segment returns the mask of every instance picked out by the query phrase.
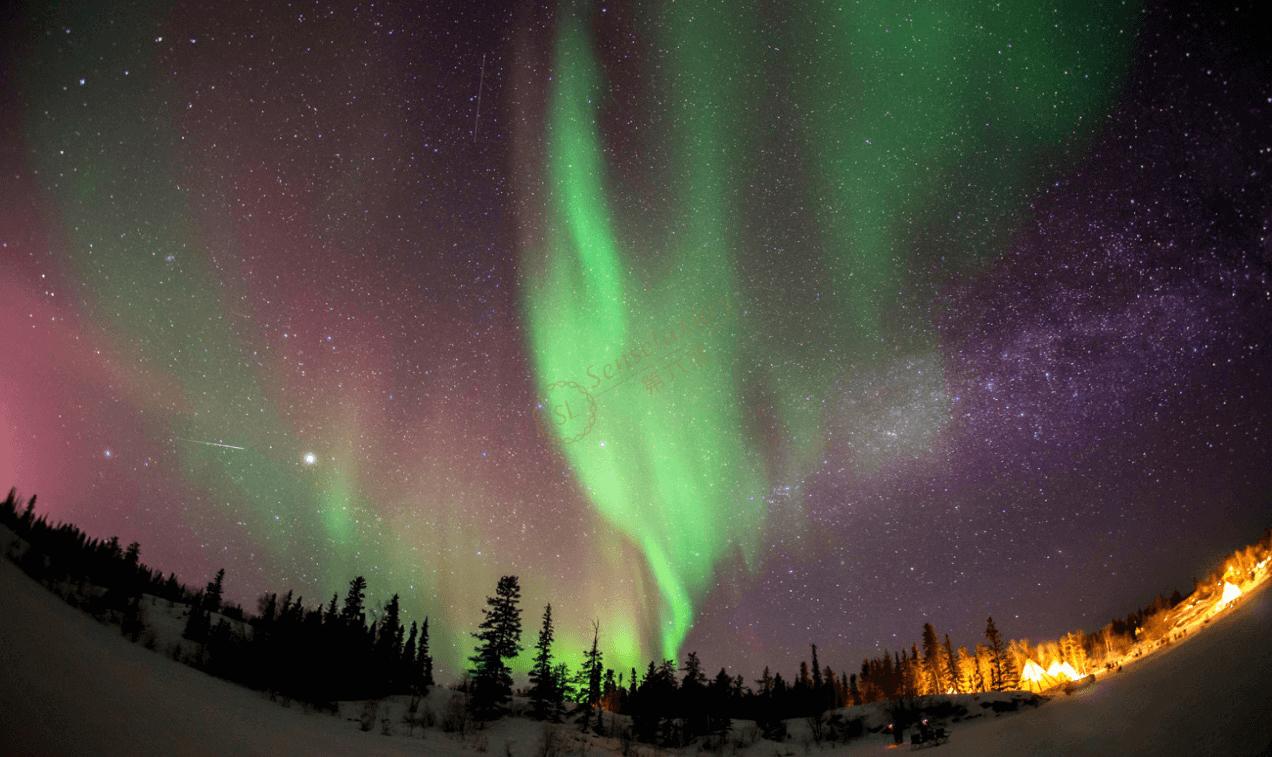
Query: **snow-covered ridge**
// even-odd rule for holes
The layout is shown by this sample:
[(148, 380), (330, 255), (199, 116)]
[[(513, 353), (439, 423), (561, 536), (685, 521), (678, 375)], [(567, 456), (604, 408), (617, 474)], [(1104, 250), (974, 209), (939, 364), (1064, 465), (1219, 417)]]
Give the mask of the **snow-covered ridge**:
[[(180, 637), (182, 607), (147, 598), (146, 621), (156, 636), (156, 654), (64, 603), (4, 559), (0, 564), (0, 753), (9, 754), (284, 754), (357, 753), (380, 754), (651, 754), (668, 752), (622, 740), (624, 717), (605, 714), (608, 736), (584, 735), (571, 725), (548, 725), (515, 715), (480, 727), (462, 717), (462, 695), (438, 686), (410, 713), (410, 697), (390, 697), (376, 702), (342, 702), (336, 716), (312, 711), (218, 680), (168, 658), (164, 645)], [(1243, 573), (1225, 570), (1225, 580), (1242, 591), (1238, 597), (1221, 585), (1203, 587), (1160, 618), (1171, 642), (1144, 646), (1123, 670), (1104, 673), (1096, 685), (1053, 697), (1040, 707), (1006, 704), (1021, 694), (964, 695), (923, 699), (915, 703), (948, 712), (933, 721), (951, 733), (938, 754), (1260, 754), (1272, 746), (1272, 698), (1266, 694), (1272, 670), (1272, 592), (1266, 591), (1268, 562), (1255, 560)], [(768, 755), (877, 753), (889, 747), (888, 706), (877, 703), (837, 711), (841, 722), (861, 721), (862, 734), (845, 743), (817, 739), (810, 720), (788, 720), (789, 737), (781, 743), (761, 739), (753, 723), (737, 720), (719, 749), (722, 753)], [(678, 751), (698, 752), (701, 744)]]

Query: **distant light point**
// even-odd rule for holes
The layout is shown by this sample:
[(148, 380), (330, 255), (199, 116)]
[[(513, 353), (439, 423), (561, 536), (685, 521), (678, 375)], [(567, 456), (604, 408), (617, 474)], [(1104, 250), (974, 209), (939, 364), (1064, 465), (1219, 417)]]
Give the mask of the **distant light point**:
[(313, 452), (306, 452), (303, 456), (303, 464), (310, 466), (316, 465), (318, 460), (317, 455)]

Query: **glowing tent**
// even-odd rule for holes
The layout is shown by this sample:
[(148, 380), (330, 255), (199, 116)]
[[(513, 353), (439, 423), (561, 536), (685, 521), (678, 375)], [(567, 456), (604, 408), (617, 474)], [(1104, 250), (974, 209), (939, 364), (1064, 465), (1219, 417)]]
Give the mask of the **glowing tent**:
[(1056, 685), (1054, 679), (1047, 675), (1046, 671), (1037, 663), (1031, 659), (1027, 659), (1021, 674), (1022, 687), (1029, 691), (1040, 692)]
[(1242, 593), (1240, 588), (1232, 583), (1225, 581), (1223, 585), (1223, 591), (1220, 599), (1216, 606), (1216, 609), (1223, 609), (1240, 597)]
[(1061, 682), (1070, 681), (1076, 681), (1081, 679), (1083, 676), (1076, 671), (1068, 661), (1062, 662), (1058, 660), (1053, 660), (1046, 670), (1047, 675)]
[(1053, 660), (1046, 669), (1032, 659), (1028, 659), (1023, 668), (1021, 675), (1022, 688), (1029, 691), (1040, 692), (1054, 688), (1070, 681), (1079, 681), (1083, 677), (1067, 661)]

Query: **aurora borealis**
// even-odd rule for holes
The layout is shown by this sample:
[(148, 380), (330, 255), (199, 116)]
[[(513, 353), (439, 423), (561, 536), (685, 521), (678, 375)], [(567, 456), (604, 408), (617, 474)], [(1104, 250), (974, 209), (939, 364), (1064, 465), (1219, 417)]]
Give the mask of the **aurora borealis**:
[(562, 1), (516, 5), (468, 3), (297, 6), (131, 3), (109, 10), (64, 4), (19, 3), (5, 28), (0, 203), (0, 482), (36, 494), (51, 515), (141, 544), (146, 562), (197, 584), (223, 565), (236, 600), (291, 587), (316, 604), (363, 572), (375, 603), (398, 591), (409, 614), (431, 616), (439, 665), (453, 672), (467, 653), (482, 599), (501, 574), (520, 574), (528, 611), (552, 601), (564, 650), (582, 649), (595, 617), (615, 669), (695, 649), (712, 665), (789, 667), (813, 641), (838, 670), (930, 621), (966, 636), (992, 612), (1009, 636), (1053, 635), (1076, 622), (1097, 624), (1151, 593), (1185, 586), (1210, 558), (1250, 539), (1272, 516), (1267, 365), (1272, 347), (1269, 68), (1253, 11), (1142, 4), (648, 2), (627, 5)]

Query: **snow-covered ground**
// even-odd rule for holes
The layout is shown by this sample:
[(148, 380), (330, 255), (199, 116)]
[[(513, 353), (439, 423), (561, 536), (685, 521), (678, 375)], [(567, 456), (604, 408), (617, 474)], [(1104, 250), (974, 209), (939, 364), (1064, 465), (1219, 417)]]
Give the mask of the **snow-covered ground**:
[(1057, 697), (1048, 704), (1005, 721), (968, 724), (964, 730), (956, 730), (949, 744), (941, 748), (942, 754), (1108, 755), (1113, 754), (1175, 755), (1272, 755), (1272, 593), (1264, 585), (1231, 610), (1184, 639), (1100, 680), (1097, 685)]
[[(339, 716), (304, 711), (299, 705), (283, 706), (258, 693), (209, 677), (162, 654), (179, 621), (159, 606), (146, 610), (162, 627), (159, 654), (123, 639), (114, 627), (104, 625), (58, 599), (5, 560), (0, 560), (0, 754), (430, 754), (542, 754), (545, 734), (556, 734), (559, 754), (601, 754), (621, 751), (618, 740), (582, 737), (570, 726), (551, 726), (511, 717), (462, 738), (433, 728), (408, 734), (402, 697), (373, 705), (370, 732), (359, 729), (364, 703), (343, 703)], [(1069, 696), (1059, 695), (1043, 706), (997, 716), (979, 706), (986, 698), (959, 698), (977, 718), (947, 724), (952, 740), (934, 750), (937, 755), (1105, 755), (1109, 754), (1256, 755), (1272, 748), (1272, 592), (1260, 589), (1186, 639)], [(756, 755), (869, 754), (889, 751), (891, 738), (870, 733), (846, 746), (821, 748), (807, 742), (807, 725), (792, 720), (790, 741), (729, 745), (725, 752)], [(451, 692), (436, 688), (424, 704), (440, 722), (444, 718)], [(882, 722), (881, 712), (855, 708), (848, 715), (866, 715), (868, 726)], [(663, 754), (667, 751), (636, 745), (631, 754)], [(742, 742), (751, 724), (736, 723), (735, 738)]]

